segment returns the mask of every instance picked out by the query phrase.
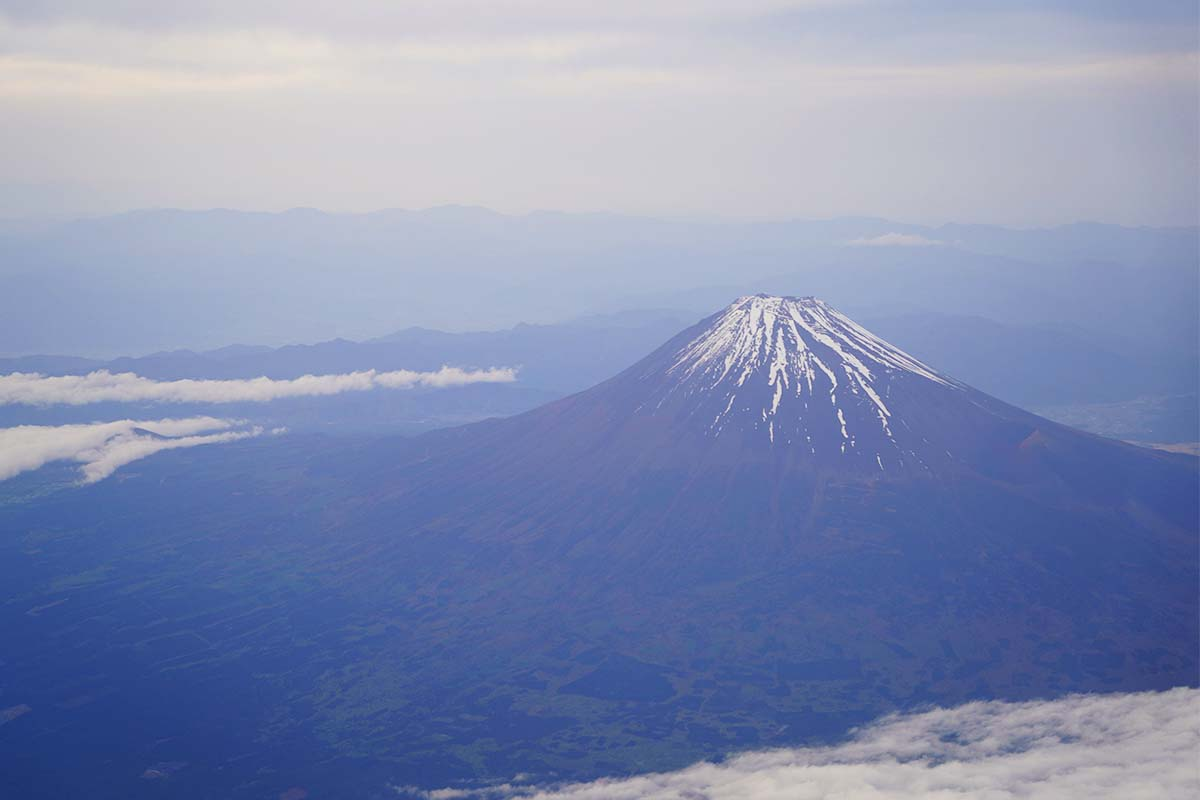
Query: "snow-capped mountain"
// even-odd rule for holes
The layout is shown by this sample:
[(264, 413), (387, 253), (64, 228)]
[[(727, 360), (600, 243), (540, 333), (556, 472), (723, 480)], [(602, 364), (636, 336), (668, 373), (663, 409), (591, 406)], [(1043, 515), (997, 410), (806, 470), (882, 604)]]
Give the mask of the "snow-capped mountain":
[(758, 433), (772, 445), (798, 445), (813, 454), (871, 458), (882, 471), (885, 461), (899, 466), (905, 457), (918, 461), (920, 448), (901, 419), (893, 420), (892, 404), (902, 405), (910, 395), (930, 392), (963, 394), (965, 388), (866, 330), (816, 297), (744, 296), (702, 324), (693, 337), (675, 351), (665, 371), (656, 359), (641, 377), (650, 389), (643, 405), (659, 413), (680, 413), (707, 421), (707, 432), (713, 436)]
[[(724, 524), (711, 507), (715, 497), (728, 497), (728, 508), (753, 508), (742, 521), (759, 535), (810, 520), (826, 480), (903, 484), (916, 480), (943, 486), (979, 480), (1071, 504), (1174, 509), (1173, 523), (1180, 521), (1178, 497), (1189, 492), (1187, 467), (1162, 454), (1073, 430), (1005, 403), (941, 373), (876, 336), (817, 298), (746, 296), (677, 335), (642, 360), (600, 385), (517, 416), (431, 434), (416, 441), (421, 485), (437, 484), (437, 470), (446, 467), (465, 497), (475, 492), (471, 484), (505, 488), (481, 514), (520, 516), (580, 491), (582, 507), (556, 507), (553, 516), (574, 516), (602, 494), (628, 502), (627, 491), (655, 506), (669, 506), (677, 522), (688, 520), (694, 534)], [(551, 529), (534, 526), (528, 536), (551, 536)]]
[[(869, 475), (940, 475), (976, 469), (989, 473), (1040, 442), (1068, 429), (992, 398), (940, 372), (875, 335), (818, 298), (747, 295), (681, 333), (620, 375), (591, 389), (516, 418), (510, 425), (544, 424), (569, 435), (576, 444), (587, 440), (592, 432), (604, 431), (588, 456), (597, 461), (629, 459), (643, 465), (683, 458), (691, 469), (707, 460), (744, 463), (785, 461), (788, 469), (818, 469)], [(559, 436), (547, 429), (537, 435), (555, 441)]]
[[(405, 439), (255, 442), (236, 461), (199, 454), (155, 480), (103, 481), (55, 517), (40, 505), (0, 504), (0, 528), (11, 530), (9, 579), (25, 602), (2, 605), (18, 645), (4, 652), (12, 685), (27, 685), (49, 741), (118, 724), (169, 743), (178, 734), (180, 701), (202, 711), (214, 742), (232, 728), (251, 732), (244, 750), (260, 747), (264, 736), (290, 752), (331, 735), (351, 744), (355, 767), (376, 758), (380, 787), (402, 767), (423, 775), (433, 766), (488, 780), (531, 768), (543, 774), (587, 769), (600, 757), (607, 772), (678, 766), (738, 749), (835, 738), (866, 718), (914, 706), (1196, 685), (1200, 642), (1197, 594), (1198, 460), (1077, 432), (1001, 402), (910, 358), (815, 299), (746, 297), (672, 338), (652, 354), (602, 384), (523, 414)], [(138, 668), (126, 694), (76, 708), (80, 686), (43, 673), (54, 648), (100, 674), (122, 658)], [(25, 568), (32, 543), (60, 561), (56, 573)], [(78, 550), (112, 570), (84, 585)], [(59, 749), (39, 743), (38, 758), (52, 764)], [(51, 588), (53, 575), (67, 576), (69, 591)], [(257, 653), (247, 643), (251, 630), (265, 642)]]
[[(815, 709), (874, 713), (923, 701), (956, 702), (979, 696), (1018, 698), (1067, 692), (1157, 688), (1196, 681), (1197, 460), (1091, 436), (1003, 403), (910, 357), (815, 298), (739, 297), (603, 384), (521, 415), (439, 432), (356, 456), (354, 467), (381, 487), (379, 495), (349, 511), (394, 535), (370, 539), (380, 553), (421, 550), (417, 561), (380, 555), (354, 575), (355, 585), (425, 586), (448, 605), (430, 631), (469, 630), (503, 648), (549, 688), (529, 692), (525, 705), (552, 714), (583, 681), (592, 700), (587, 722), (634, 719), (641, 675), (706, 673), (716, 694), (694, 687), (676, 698), (663, 686), (655, 712), (683, 725), (721, 726), (733, 719), (802, 720), (770, 741), (786, 742), (822, 717)], [(469, 635), (461, 647), (481, 649)]]

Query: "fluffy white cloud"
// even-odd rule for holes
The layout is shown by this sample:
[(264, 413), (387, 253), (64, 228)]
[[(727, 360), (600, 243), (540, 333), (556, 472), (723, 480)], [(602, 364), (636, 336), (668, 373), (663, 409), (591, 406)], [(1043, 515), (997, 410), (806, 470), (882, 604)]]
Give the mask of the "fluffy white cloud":
[(508, 368), (473, 370), (444, 366), (440, 370), (429, 372), (402, 370), (386, 372), (371, 370), (341, 374), (307, 375), (295, 379), (279, 380), (262, 377), (251, 379), (158, 381), (129, 373), (111, 373), (103, 369), (88, 374), (50, 377), (36, 373), (14, 373), (0, 376), (0, 405), (82, 405), (100, 402), (208, 403), (265, 402), (288, 397), (325, 396), (377, 388), (404, 389), (421, 386), (439, 388), (479, 383), (501, 383), (515, 381), (515, 371)]
[(160, 451), (239, 440), (259, 435), (263, 430), (258, 427), (245, 427), (236, 421), (209, 417), (195, 417), (183, 419), (166, 419), (149, 421), (125, 420), (101, 423), (54, 426), (22, 426), (0, 429), (0, 481), (24, 472), (37, 469), (53, 461), (71, 460), (81, 463), (81, 483), (93, 483), (109, 476), (119, 467)]
[(702, 763), (674, 772), (553, 787), (505, 785), (478, 790), (447, 789), (424, 793), (398, 787), (398, 793), (434, 800), (446, 798), (535, 798), (539, 800), (727, 800), (879, 800), (883, 798), (1004, 799), (1048, 800), (1112, 798), (1116, 800), (1200, 798), (1200, 690), (1180, 688), (1168, 692), (1073, 696), (1057, 700), (1016, 703), (978, 702), (948, 709), (887, 717), (857, 731), (848, 742), (833, 747), (786, 749), (740, 755), (720, 764)]
[(945, 245), (942, 241), (928, 238), (920, 235), (893, 232), (874, 237), (853, 239), (847, 243), (852, 246), (873, 246), (877, 247), (896, 246), (921, 247)]

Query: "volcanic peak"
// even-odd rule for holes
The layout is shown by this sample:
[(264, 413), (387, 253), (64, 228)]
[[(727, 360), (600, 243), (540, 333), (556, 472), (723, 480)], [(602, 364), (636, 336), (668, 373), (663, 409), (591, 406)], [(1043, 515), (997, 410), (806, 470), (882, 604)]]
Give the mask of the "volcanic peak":
[(823, 301), (813, 297), (784, 297), (759, 294), (741, 297), (711, 319), (672, 355), (666, 374), (676, 384), (668, 394), (724, 399), (724, 406), (714, 416), (708, 430), (718, 435), (735, 416), (765, 430), (771, 442), (781, 430), (810, 433), (815, 417), (829, 418), (840, 438), (840, 451), (854, 446), (855, 433), (869, 418), (877, 432), (894, 441), (888, 396), (895, 381), (913, 378), (918, 382), (956, 391), (962, 386), (861, 327)]

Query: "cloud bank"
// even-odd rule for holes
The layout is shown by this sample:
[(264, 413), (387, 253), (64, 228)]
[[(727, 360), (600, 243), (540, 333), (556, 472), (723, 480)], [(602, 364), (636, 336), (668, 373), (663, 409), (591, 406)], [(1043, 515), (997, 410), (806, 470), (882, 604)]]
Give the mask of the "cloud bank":
[(877, 247), (896, 246), (919, 247), (938, 246), (945, 245), (942, 241), (928, 238), (920, 235), (893, 232), (874, 237), (853, 239), (847, 243), (852, 246), (873, 246)]
[(999, 800), (1022, 797), (1028, 800), (1192, 798), (1200, 796), (1200, 690), (1180, 688), (1160, 693), (1073, 696), (1058, 700), (1016, 703), (982, 702), (910, 715), (889, 716), (857, 731), (850, 741), (834, 747), (787, 749), (739, 755), (721, 764), (702, 763), (674, 772), (553, 787), (508, 785), (468, 791), (449, 789), (421, 792), (399, 787), (397, 793), (432, 800), (459, 798), (535, 798), (539, 800), (786, 800), (916, 798)]
[(81, 483), (90, 484), (106, 478), (122, 466), (160, 451), (233, 441), (258, 436), (263, 430), (259, 427), (244, 427), (236, 421), (209, 417), (195, 417), (183, 419), (165, 419), (149, 421), (125, 420), (101, 423), (54, 426), (22, 426), (0, 429), (0, 481), (24, 472), (34, 470), (54, 461), (76, 461), (83, 465), (80, 470)]
[(190, 379), (158, 381), (129, 373), (111, 373), (106, 370), (95, 371), (85, 375), (47, 376), (37, 373), (13, 373), (0, 376), (0, 405), (83, 405), (102, 402), (201, 403), (267, 402), (283, 398), (322, 396), (380, 388), (405, 389), (418, 387), (443, 388), (478, 383), (503, 383), (516, 381), (515, 370), (508, 368), (473, 370), (444, 366), (437, 371), (421, 372), (406, 370), (379, 372), (372, 370), (330, 375), (307, 375), (294, 379), (279, 380), (267, 378), (220, 380)]

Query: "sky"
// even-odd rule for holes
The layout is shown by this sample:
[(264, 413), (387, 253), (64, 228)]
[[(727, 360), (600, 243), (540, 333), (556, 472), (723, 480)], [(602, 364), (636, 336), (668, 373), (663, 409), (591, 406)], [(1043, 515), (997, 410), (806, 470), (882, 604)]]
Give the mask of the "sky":
[(1198, 212), (1200, 108), (1197, 4), (1191, 0), (798, 0), (633, 0), (399, 1), (229, 0), (164, 3), (159, 0), (0, 0), (0, 217), (95, 214), (151, 207), (281, 210), (302, 205), (343, 212), (467, 203), (516, 214), (538, 209), (762, 218), (873, 215), (913, 221), (1049, 225), (1081, 220), (1150, 225), (1196, 224)]

